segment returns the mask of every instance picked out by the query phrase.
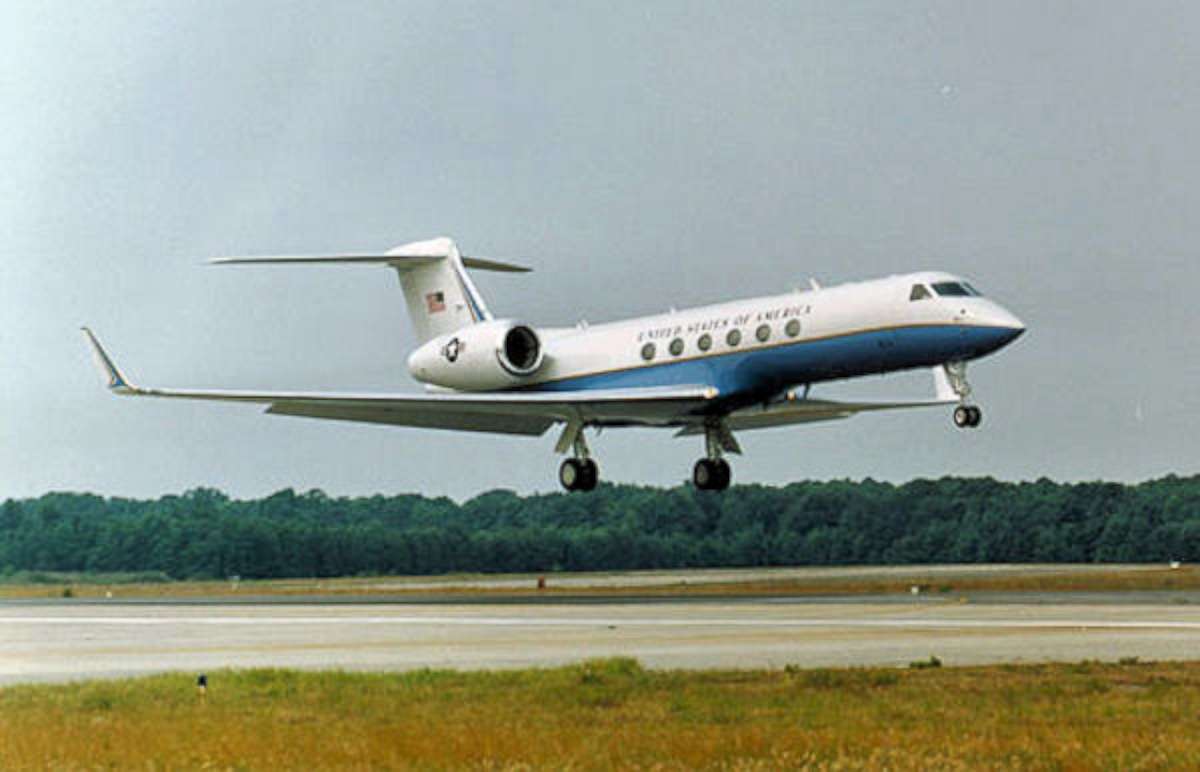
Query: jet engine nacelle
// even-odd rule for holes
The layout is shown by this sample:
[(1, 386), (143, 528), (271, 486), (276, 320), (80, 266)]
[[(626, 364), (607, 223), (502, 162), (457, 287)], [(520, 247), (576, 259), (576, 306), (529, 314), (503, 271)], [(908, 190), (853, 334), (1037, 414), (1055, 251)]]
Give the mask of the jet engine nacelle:
[(408, 360), (409, 370), (413, 377), (425, 383), (465, 391), (493, 390), (521, 384), (541, 368), (544, 360), (544, 348), (540, 338), (532, 327), (509, 320), (496, 320), (474, 325), (430, 340), (412, 353)]

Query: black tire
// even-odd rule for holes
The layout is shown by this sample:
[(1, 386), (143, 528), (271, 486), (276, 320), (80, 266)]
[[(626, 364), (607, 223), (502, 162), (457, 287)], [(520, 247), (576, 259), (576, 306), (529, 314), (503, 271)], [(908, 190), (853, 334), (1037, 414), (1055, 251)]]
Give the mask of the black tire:
[(729, 487), (732, 477), (732, 473), (730, 465), (723, 459), (717, 459), (714, 463), (717, 473), (717, 477), (711, 489), (717, 491), (724, 491)]
[(969, 426), (976, 429), (981, 423), (983, 414), (981, 408), (973, 405), (970, 409), (970, 413), (971, 413)]
[(581, 477), (578, 484), (577, 490), (584, 491), (591, 491), (596, 488), (599, 480), (599, 475), (598, 464), (591, 458), (581, 460)]
[(971, 426), (972, 410), (969, 406), (961, 405), (955, 408), (953, 415), (953, 419), (955, 426), (961, 429)]
[(563, 488), (568, 491), (580, 490), (580, 483), (584, 480), (585, 474), (583, 468), (578, 459), (572, 458), (567, 458), (561, 464), (559, 470), (559, 481)]
[(713, 459), (705, 458), (696, 462), (693, 471), (693, 483), (698, 490), (721, 491), (729, 487), (731, 479), (731, 470), (727, 462), (723, 459)]

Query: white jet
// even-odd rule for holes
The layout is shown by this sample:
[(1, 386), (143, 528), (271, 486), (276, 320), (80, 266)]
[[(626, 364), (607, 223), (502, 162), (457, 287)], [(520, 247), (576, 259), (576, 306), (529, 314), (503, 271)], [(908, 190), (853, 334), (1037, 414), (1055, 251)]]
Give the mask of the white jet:
[[(563, 425), (555, 450), (568, 456), (558, 469), (561, 486), (572, 491), (593, 490), (600, 476), (584, 434), (586, 428), (641, 426), (674, 428), (677, 435), (704, 435), (706, 455), (694, 465), (693, 481), (702, 490), (724, 490), (732, 476), (724, 455), (742, 453), (733, 432), (844, 418), (867, 411), (952, 405), (954, 423), (961, 428), (979, 426), (982, 413), (971, 401), (965, 364), (1006, 346), (1024, 332), (1022, 321), (957, 276), (933, 271), (822, 288), (814, 281), (804, 290), (601, 324), (541, 329), (520, 321), (493, 317), (465, 269), (523, 272), (528, 268), (461, 255), (452, 239), (440, 238), (401, 246), (382, 254), (217, 258), (213, 263), (378, 264), (396, 269), (420, 346), (408, 357), (408, 371), (428, 388), (425, 394), (237, 391), (143, 388), (124, 377), (89, 329), (83, 328), (111, 390), (119, 395), (261, 403), (273, 414), (433, 428), (537, 436), (556, 425)], [(931, 400), (884, 402), (834, 401), (810, 397), (811, 384), (915, 368), (933, 368), (936, 394)]]

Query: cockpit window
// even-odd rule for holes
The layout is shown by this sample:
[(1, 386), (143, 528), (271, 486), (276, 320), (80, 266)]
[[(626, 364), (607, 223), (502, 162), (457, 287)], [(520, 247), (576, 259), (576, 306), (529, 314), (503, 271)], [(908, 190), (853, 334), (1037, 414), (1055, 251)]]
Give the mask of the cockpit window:
[(941, 297), (967, 297), (980, 295), (980, 294), (967, 284), (958, 282), (939, 282), (932, 285), (934, 291)]
[(910, 301), (917, 301), (927, 299), (932, 297), (930, 291), (922, 284), (914, 284), (910, 294)]

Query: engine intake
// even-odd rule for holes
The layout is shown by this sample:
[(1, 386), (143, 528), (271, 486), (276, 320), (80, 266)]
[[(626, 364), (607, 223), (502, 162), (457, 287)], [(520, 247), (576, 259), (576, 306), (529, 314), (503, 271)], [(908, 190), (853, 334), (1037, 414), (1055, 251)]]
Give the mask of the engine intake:
[(542, 360), (542, 347), (539, 339), (534, 330), (525, 325), (517, 325), (508, 330), (503, 339), (503, 345), (498, 353), (500, 362), (507, 370), (515, 375), (526, 376), (531, 374), (539, 368)]

